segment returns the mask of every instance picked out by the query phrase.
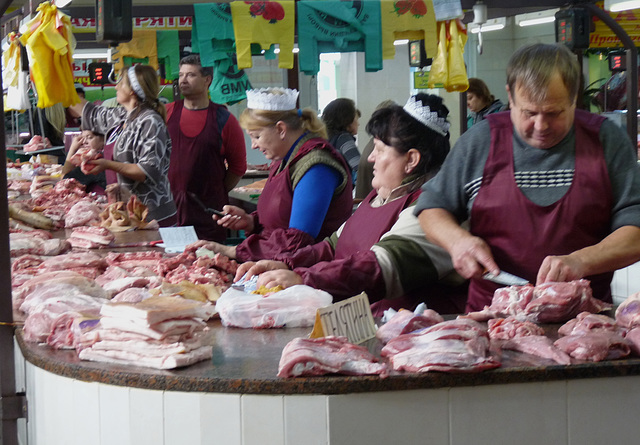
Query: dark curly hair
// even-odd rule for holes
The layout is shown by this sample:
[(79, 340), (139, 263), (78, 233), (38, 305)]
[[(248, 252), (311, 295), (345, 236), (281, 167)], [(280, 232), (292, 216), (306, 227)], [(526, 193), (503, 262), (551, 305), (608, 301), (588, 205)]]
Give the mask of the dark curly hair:
[[(375, 111), (366, 126), (367, 133), (383, 142), (387, 145), (393, 147), (400, 153), (407, 153), (410, 149), (414, 148), (420, 152), (421, 156), (420, 162), (413, 173), (421, 175), (438, 170), (442, 164), (450, 149), (449, 134), (444, 136), (432, 130), (417, 120), (405, 111), (402, 106), (393, 105), (388, 107)], [(444, 105), (442, 97), (420, 93), (414, 97), (425, 106), (429, 106), (430, 110), (437, 112), (439, 117), (446, 119), (449, 113), (448, 108)]]

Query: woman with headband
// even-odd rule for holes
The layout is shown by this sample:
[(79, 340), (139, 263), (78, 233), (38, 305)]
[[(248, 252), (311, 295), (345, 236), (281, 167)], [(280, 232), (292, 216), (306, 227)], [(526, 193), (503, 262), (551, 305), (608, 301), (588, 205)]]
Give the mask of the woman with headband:
[(250, 235), (237, 246), (225, 246), (217, 243), (201, 241), (192, 245), (191, 248), (204, 247), (242, 261), (270, 258), (281, 252), (292, 251), (321, 240), (332, 233), (351, 215), (353, 206), (350, 170), (343, 157), (327, 142), (325, 126), (312, 109), (297, 109), (298, 91), (284, 88), (264, 88), (247, 91), (247, 108), (239, 118), (240, 124), (249, 135), (253, 149), (259, 149), (271, 163), (268, 180), (258, 201), (256, 213), (248, 214), (238, 207), (226, 205), (223, 209), (225, 216), (221, 217), (214, 216), (220, 225), (233, 230), (243, 230)]
[(100, 107), (85, 101), (75, 106), (74, 111), (81, 111), (83, 127), (108, 135), (105, 145), (105, 158), (89, 161), (96, 166), (89, 172), (95, 174), (105, 171), (108, 184), (116, 181), (138, 197), (149, 210), (149, 219), (155, 219), (161, 227), (174, 226), (177, 220), (175, 204), (171, 193), (168, 177), (171, 141), (165, 122), (166, 112), (164, 105), (158, 100), (159, 82), (155, 69), (146, 65), (136, 65), (124, 69), (116, 86), (116, 98), (121, 107), (113, 108)]
[(374, 148), (368, 159), (374, 164), (373, 190), (341, 228), (322, 242), (288, 254), (276, 255), (273, 259), (239, 265), (235, 280), (259, 274), (257, 284), (269, 287), (305, 284), (329, 292), (336, 302), (366, 291), (371, 303), (374, 316), (381, 316), (385, 309), (414, 309), (420, 302), (442, 314), (458, 313), (464, 309), (466, 298), (466, 282), (455, 272), (450, 257), (443, 248), (427, 242), (413, 210), (421, 190), (421, 186), (437, 172), (449, 151), (449, 124), (446, 119), (448, 110), (440, 97), (421, 93), (410, 98), (405, 106), (393, 105), (375, 111), (365, 129), (374, 139)]

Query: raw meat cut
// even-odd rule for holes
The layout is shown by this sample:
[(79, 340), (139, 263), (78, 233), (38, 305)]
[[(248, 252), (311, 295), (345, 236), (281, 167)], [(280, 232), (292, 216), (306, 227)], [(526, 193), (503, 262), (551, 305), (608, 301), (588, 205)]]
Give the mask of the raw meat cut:
[(554, 345), (568, 354), (572, 357), (578, 359), (596, 362), (604, 360), (612, 360), (624, 357), (630, 354), (631, 349), (630, 342), (622, 337), (618, 334), (607, 331), (591, 331), (591, 332), (574, 335), (564, 336), (555, 341)]
[(573, 335), (595, 331), (608, 331), (622, 335), (624, 330), (618, 326), (613, 318), (600, 314), (594, 314), (587, 312), (582, 312), (573, 319), (568, 321), (558, 329), (558, 334), (562, 336)]
[(60, 270), (67, 270), (75, 268), (91, 268), (106, 269), (107, 264), (104, 258), (97, 254), (90, 252), (72, 252), (62, 255), (58, 255), (54, 257), (48, 258), (41, 263), (40, 268), (42, 272), (48, 272)]
[(56, 283), (65, 283), (72, 284), (79, 288), (80, 292), (98, 298), (106, 298), (106, 293), (95, 281), (84, 276), (76, 272), (70, 271), (53, 271), (39, 274), (28, 280), (20, 286), (14, 289), (12, 293), (13, 303), (14, 309), (19, 309), (28, 294), (32, 292), (39, 286), (50, 286)]
[(90, 226), (92, 223), (99, 224), (100, 220), (100, 214), (102, 210), (102, 207), (92, 200), (88, 199), (82, 199), (74, 204), (69, 210), (65, 217), (65, 228), (71, 228), (83, 226)]
[(632, 353), (637, 356), (640, 356), (640, 327), (635, 327), (626, 332), (625, 338), (629, 343), (631, 347)]
[(488, 320), (488, 333), (491, 340), (508, 340), (516, 337), (520, 337), (538, 335), (536, 336), (544, 335), (545, 333), (543, 328), (529, 321), (521, 321), (512, 316), (505, 318), (499, 318)]
[(381, 355), (388, 358), (394, 370), (398, 371), (419, 372), (435, 371), (448, 372), (476, 372), (499, 367), (500, 363), (489, 354), (489, 340), (487, 330), (479, 323), (472, 319), (460, 319), (445, 321), (413, 333), (401, 335), (392, 339), (382, 348)]
[(283, 349), (279, 364), (278, 377), (287, 377), (314, 376), (328, 374), (363, 375), (374, 374), (383, 377), (387, 376), (387, 366), (383, 363), (378, 363), (378, 359), (365, 348), (349, 343), (346, 337), (338, 337), (331, 336), (320, 338), (311, 339), (305, 338), (296, 338), (289, 342)]
[(441, 315), (431, 309), (427, 309), (420, 315), (408, 310), (401, 310), (377, 330), (376, 336), (382, 343), (386, 343), (393, 338), (399, 335), (409, 333), (420, 329), (425, 328), (444, 321)]
[(190, 365), (197, 362), (210, 359), (212, 357), (213, 351), (211, 346), (204, 346), (195, 350), (185, 353), (171, 354), (159, 357), (155, 356), (149, 356), (132, 352), (116, 350), (103, 350), (95, 349), (93, 347), (82, 349), (78, 355), (80, 359), (115, 364), (119, 364), (149, 367), (157, 369), (172, 369)]
[(126, 303), (113, 303), (105, 304), (101, 310), (101, 315), (104, 317), (122, 318), (135, 320), (139, 320), (149, 325), (170, 319), (194, 317), (207, 320), (213, 316), (216, 312), (215, 306), (209, 303), (203, 303), (178, 297), (154, 296), (136, 304)]
[(629, 328), (633, 328), (640, 325), (640, 292), (631, 295), (616, 308), (615, 317), (618, 324), (623, 327)]
[(599, 313), (613, 306), (593, 297), (589, 281), (582, 279), (569, 282), (552, 282), (533, 287), (531, 285), (500, 288), (495, 291), (491, 306), (485, 307), (482, 311), (469, 313), (467, 317), (480, 321), (485, 321), (492, 318), (505, 317), (512, 315), (521, 320), (526, 320), (536, 323), (557, 323), (567, 321), (581, 312)]
[(503, 349), (513, 350), (553, 360), (560, 364), (567, 365), (571, 364), (571, 358), (563, 351), (554, 345), (551, 339), (550, 339), (544, 335), (528, 335), (513, 338), (500, 343), (499, 346)]

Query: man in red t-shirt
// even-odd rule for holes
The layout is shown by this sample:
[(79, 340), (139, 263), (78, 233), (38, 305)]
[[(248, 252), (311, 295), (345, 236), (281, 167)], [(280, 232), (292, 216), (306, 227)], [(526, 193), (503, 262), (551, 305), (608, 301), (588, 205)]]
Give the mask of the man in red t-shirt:
[(224, 106), (210, 102), (208, 91), (213, 75), (211, 67), (202, 67), (199, 55), (193, 54), (183, 58), (180, 62), (179, 87), (184, 99), (168, 104), (167, 125), (171, 136), (172, 146), (169, 174), (169, 180), (178, 211), (178, 226), (193, 225), (200, 239), (224, 242), (226, 238), (226, 230), (215, 222), (210, 214), (206, 214), (193, 196), (194, 195), (208, 207), (220, 210), (228, 203), (228, 192), (235, 186), (246, 171), (246, 148), (244, 134), (237, 120)]

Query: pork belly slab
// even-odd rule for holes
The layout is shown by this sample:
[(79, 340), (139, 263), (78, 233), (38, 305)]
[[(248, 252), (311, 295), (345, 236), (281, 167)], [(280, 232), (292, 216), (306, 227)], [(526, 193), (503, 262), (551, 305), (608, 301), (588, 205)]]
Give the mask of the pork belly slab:
[(401, 310), (396, 314), (386, 323), (381, 326), (376, 332), (376, 336), (382, 343), (386, 343), (399, 335), (408, 333), (431, 326), (444, 320), (441, 315), (431, 309), (427, 309), (421, 315), (408, 310)]
[(80, 359), (85, 360), (115, 364), (134, 365), (154, 368), (157, 369), (172, 369), (190, 365), (205, 360), (211, 359), (212, 355), (212, 346), (204, 346), (194, 350), (183, 353), (174, 353), (161, 356), (151, 356), (130, 351), (116, 350), (102, 350), (92, 347), (81, 350), (78, 355)]
[(364, 375), (372, 374), (386, 376), (388, 367), (383, 363), (378, 363), (378, 359), (365, 348), (349, 343), (346, 337), (338, 337), (330, 336), (316, 339), (296, 338), (289, 342), (283, 349), (279, 365), (278, 377), (289, 377), (312, 376), (328, 374)]

